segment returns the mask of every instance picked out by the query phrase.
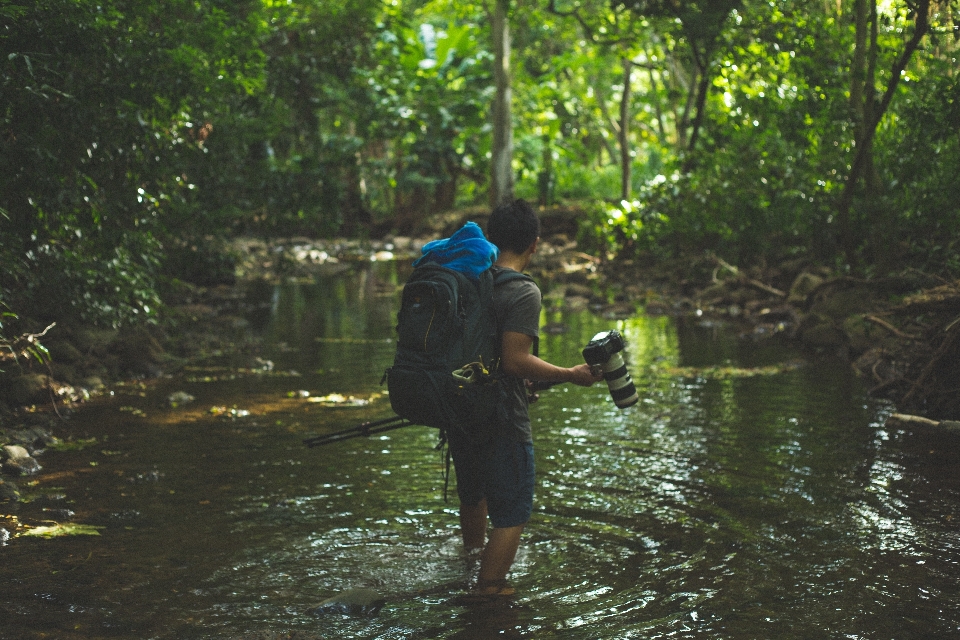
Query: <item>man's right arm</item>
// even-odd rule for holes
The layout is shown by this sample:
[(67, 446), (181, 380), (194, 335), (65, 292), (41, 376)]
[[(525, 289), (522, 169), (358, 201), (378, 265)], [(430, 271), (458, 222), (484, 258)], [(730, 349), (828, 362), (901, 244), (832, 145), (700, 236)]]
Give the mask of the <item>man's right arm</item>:
[(513, 376), (533, 381), (554, 382), (570, 382), (582, 386), (589, 386), (602, 379), (602, 376), (595, 376), (591, 373), (589, 365), (585, 363), (568, 368), (556, 366), (532, 354), (531, 350), (534, 338), (525, 334), (511, 331), (504, 331), (502, 341), (502, 367), (505, 372)]

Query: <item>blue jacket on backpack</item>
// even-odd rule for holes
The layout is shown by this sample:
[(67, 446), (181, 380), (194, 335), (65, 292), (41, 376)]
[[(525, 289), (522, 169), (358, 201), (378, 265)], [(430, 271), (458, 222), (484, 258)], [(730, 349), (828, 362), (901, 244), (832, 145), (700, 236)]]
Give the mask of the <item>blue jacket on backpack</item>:
[(467, 222), (464, 226), (448, 238), (431, 241), (422, 248), (423, 255), (413, 263), (414, 267), (422, 266), (430, 261), (459, 272), (464, 273), (476, 282), (482, 273), (491, 267), (498, 257), (500, 250), (486, 239), (480, 227), (475, 222)]

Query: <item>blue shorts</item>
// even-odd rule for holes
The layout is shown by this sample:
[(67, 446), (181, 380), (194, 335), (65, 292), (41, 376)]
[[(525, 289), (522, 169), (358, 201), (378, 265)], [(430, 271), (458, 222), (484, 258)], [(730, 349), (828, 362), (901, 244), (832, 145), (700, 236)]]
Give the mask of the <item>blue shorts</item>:
[(524, 525), (531, 517), (535, 479), (535, 472), (532, 443), (496, 438), (486, 443), (461, 442), (459, 438), (450, 438), (450, 449), (456, 473), (458, 495), (462, 505), (474, 506), (486, 497), (488, 516), (495, 529)]

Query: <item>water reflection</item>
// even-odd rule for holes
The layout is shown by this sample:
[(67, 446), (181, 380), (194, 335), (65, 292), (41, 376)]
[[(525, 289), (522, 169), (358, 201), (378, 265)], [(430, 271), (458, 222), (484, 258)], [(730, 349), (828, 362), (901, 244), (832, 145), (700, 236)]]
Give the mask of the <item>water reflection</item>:
[[(250, 286), (251, 326), (264, 340), (239, 359), (214, 359), (182, 376), (81, 411), (69, 424), (73, 433), (96, 443), (80, 451), (46, 453), (45, 470), (15, 517), (40, 524), (44, 509), (65, 501), (78, 523), (99, 527), (100, 536), (41, 539), (15, 538), (3, 549), (4, 623), (0, 638), (78, 637), (147, 638), (352, 638), (951, 637), (958, 630), (960, 443), (880, 426), (891, 408), (871, 403), (858, 382), (842, 364), (794, 366), (796, 355), (775, 341), (755, 342), (725, 331), (643, 314), (614, 321), (588, 313), (545, 309), (542, 353), (562, 365), (580, 362), (580, 349), (598, 332), (617, 328), (628, 339), (628, 363), (642, 400), (629, 410), (617, 410), (604, 385), (546, 390), (533, 412), (539, 474), (535, 510), (512, 575), (520, 596), (498, 607), (464, 607), (456, 601), (476, 568), (460, 552), (454, 502), (443, 502), (443, 466), (434, 431), (417, 426), (309, 450), (300, 439), (391, 414), (378, 380), (392, 360), (397, 286), (406, 274), (393, 263), (375, 263), (306, 285)], [(376, 617), (308, 614), (322, 599), (354, 587), (374, 587), (388, 600)], [(198, 398), (187, 406), (171, 407), (162, 400), (178, 389)], [(363, 402), (313, 402), (337, 396)]]

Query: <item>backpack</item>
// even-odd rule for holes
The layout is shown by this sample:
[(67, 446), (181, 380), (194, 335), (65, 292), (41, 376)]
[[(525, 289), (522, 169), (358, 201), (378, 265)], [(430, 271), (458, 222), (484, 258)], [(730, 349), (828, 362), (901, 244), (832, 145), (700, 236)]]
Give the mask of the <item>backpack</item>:
[(415, 268), (403, 288), (397, 320), (397, 347), (393, 365), (384, 374), (392, 408), (401, 417), (413, 423), (441, 429), (441, 447), (448, 434), (458, 431), (475, 440), (489, 433), (503, 407), (503, 392), (499, 383), (500, 336), (493, 306), (494, 287), (516, 279), (533, 280), (530, 276), (510, 270), (484, 270), (476, 282), (462, 273), (434, 263), (427, 263)]

